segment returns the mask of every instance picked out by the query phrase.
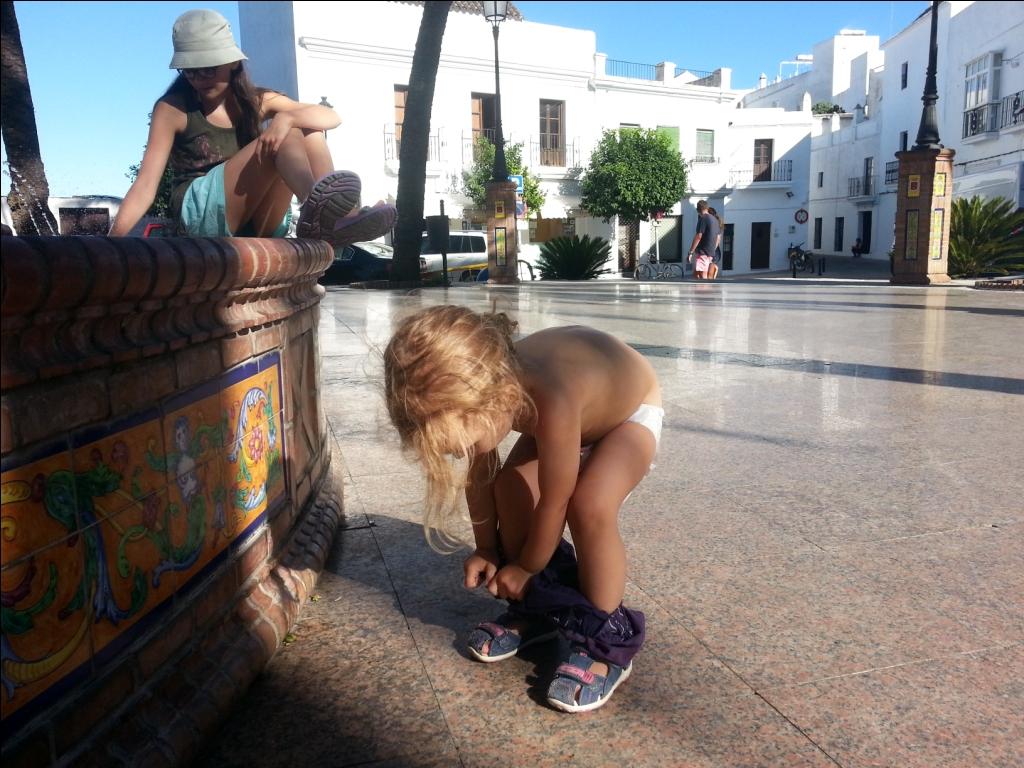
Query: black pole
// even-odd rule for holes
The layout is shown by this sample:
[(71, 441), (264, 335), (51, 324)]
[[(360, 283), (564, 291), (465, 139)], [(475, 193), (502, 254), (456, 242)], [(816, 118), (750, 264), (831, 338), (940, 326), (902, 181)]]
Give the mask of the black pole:
[(929, 57), (924, 93), (922, 99), (924, 105), (919, 129), (914, 147), (915, 150), (936, 149), (942, 149), (938, 129), (936, 104), (938, 97), (936, 76), (937, 68), (937, 21), (939, 0), (932, 0)]
[(497, 124), (495, 146), (495, 157), (493, 171), (493, 182), (508, 182), (508, 171), (505, 153), (502, 126), (501, 100), (500, 91), (498, 42), (499, 32), (499, 22), (492, 22), (495, 57), (495, 100)]

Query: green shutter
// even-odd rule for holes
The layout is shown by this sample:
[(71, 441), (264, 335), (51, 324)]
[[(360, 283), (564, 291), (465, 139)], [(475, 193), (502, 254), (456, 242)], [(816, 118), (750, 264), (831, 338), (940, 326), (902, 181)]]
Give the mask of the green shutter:
[(659, 134), (667, 136), (671, 143), (672, 148), (678, 153), (680, 144), (679, 142), (680, 130), (678, 127), (664, 126), (658, 126), (656, 130)]

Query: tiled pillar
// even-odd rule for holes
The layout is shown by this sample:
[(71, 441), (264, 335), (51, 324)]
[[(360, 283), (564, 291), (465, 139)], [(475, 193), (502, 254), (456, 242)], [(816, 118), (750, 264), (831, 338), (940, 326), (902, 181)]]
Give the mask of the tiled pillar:
[(896, 153), (899, 163), (899, 176), (892, 283), (901, 284), (932, 284), (949, 282), (947, 263), (952, 205), (953, 167), (954, 150), (944, 148), (901, 151)]
[(518, 254), (516, 220), (516, 184), (512, 182), (491, 182), (486, 183), (486, 191), (488, 247), (488, 265), (489, 281), (497, 283), (518, 283), (517, 264)]

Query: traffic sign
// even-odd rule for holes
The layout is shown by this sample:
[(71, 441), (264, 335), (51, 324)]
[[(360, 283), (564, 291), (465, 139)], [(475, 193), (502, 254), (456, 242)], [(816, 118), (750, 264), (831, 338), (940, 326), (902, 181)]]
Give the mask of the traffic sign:
[(521, 196), (524, 192), (524, 179), (523, 175), (509, 175), (508, 180), (516, 183), (516, 194)]

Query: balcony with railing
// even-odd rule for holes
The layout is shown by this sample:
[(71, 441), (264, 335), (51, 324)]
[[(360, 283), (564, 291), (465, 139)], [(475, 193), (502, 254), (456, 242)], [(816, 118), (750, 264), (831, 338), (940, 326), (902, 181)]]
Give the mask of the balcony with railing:
[[(399, 161), (401, 139), (396, 137), (395, 131), (384, 131), (384, 142), (385, 162), (391, 165), (397, 165)], [(440, 163), (446, 143), (440, 132), (429, 135), (428, 140), (428, 163)]]
[(886, 162), (885, 171), (884, 182), (886, 186), (897, 185), (899, 178), (899, 161)]
[(848, 198), (854, 199), (859, 198), (874, 198), (876, 185), (873, 177), (858, 176), (860, 177), (852, 177), (848, 179)]
[[(622, 60), (606, 59), (605, 64), (605, 75), (613, 77), (650, 81), (660, 81), (664, 72), (660, 65), (630, 62)], [(676, 66), (672, 72), (667, 74), (673, 79), (685, 74), (689, 76), (685, 82), (689, 85), (698, 85), (712, 87), (721, 87), (721, 73), (719, 69), (714, 72)]]
[(999, 123), (1000, 130), (1016, 130), (1024, 128), (1024, 89), (1001, 99), (1000, 110), (1001, 119)]
[(541, 134), (531, 137), (530, 144), (529, 165), (536, 167), (566, 168), (580, 166), (580, 140), (567, 141), (563, 136), (556, 134)]
[[(469, 134), (463, 133), (462, 138), (462, 162), (464, 166), (470, 166), (478, 160), (481, 151), (478, 145), (478, 138), (484, 138), (492, 144), (496, 142), (497, 130), (492, 128), (486, 128), (484, 129), (475, 129)], [(512, 143), (509, 139), (509, 137), (505, 137), (506, 146)]]
[(994, 137), (998, 131), (1000, 106), (1000, 102), (992, 102), (964, 112), (962, 139), (966, 140), (973, 139), (981, 139)]
[(771, 189), (788, 188), (792, 183), (792, 159), (782, 159), (775, 162), (770, 166), (757, 167), (749, 169), (733, 169), (729, 170), (728, 186), (732, 188), (743, 187)]

